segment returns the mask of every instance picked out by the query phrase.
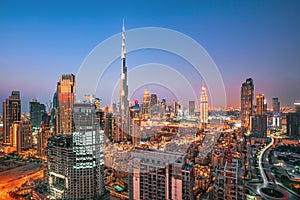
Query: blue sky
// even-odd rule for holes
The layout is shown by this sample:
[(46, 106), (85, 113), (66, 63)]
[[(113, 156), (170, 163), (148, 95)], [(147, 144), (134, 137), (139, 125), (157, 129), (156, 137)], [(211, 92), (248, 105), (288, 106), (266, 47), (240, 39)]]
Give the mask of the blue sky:
[[(42, 102), (47, 102), (51, 99), (60, 75), (66, 73), (76, 73), (84, 59), (94, 47), (107, 38), (121, 31), (122, 19), (125, 18), (126, 29), (151, 26), (168, 28), (184, 33), (202, 45), (214, 60), (220, 71), (225, 84), (227, 95), (228, 106), (239, 106), (240, 90), (241, 83), (248, 77), (253, 77), (256, 93), (264, 93), (268, 101), (273, 97), (278, 96), (283, 105), (292, 105), (294, 99), (300, 99), (300, 25), (300, 1), (286, 1), (125, 1), (0, 1), (0, 100), (4, 101), (10, 94), (11, 90), (20, 90), (23, 102), (23, 111), (28, 111), (28, 101), (36, 97)], [(150, 51), (127, 54), (128, 68), (147, 62), (168, 62), (169, 66), (176, 65), (178, 59), (170, 59), (170, 55), (159, 56), (159, 52)], [(112, 70), (112, 76), (119, 76), (119, 67), (116, 61), (116, 70)], [(105, 99), (105, 94), (97, 94), (100, 98)], [(200, 91), (201, 82), (195, 88)]]

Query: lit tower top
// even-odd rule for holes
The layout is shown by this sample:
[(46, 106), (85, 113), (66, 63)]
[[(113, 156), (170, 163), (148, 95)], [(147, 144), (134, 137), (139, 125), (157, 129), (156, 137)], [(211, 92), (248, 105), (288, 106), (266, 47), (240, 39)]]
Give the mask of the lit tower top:
[[(127, 74), (126, 57), (125, 38), (125, 32), (124, 21), (123, 19), (122, 34), (122, 40), (121, 59), (121, 65), (120, 84), (120, 112), (121, 116), (126, 116), (126, 112), (128, 111), (128, 93)], [(122, 117), (123, 118), (122, 121), (126, 119)]]

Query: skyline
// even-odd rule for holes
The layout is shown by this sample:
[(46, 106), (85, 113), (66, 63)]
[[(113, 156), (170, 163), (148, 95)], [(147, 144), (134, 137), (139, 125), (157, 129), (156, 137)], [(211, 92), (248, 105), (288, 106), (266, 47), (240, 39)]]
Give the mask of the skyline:
[[(299, 74), (300, 57), (299, 53), (300, 43), (300, 29), (298, 25), (300, 21), (300, 14), (296, 12), (300, 7), (300, 3), (296, 1), (290, 1), (284, 4), (279, 1), (262, 1), (235, 3), (231, 2), (227, 4), (218, 1), (214, 4), (206, 2), (179, 3), (161, 2), (143, 4), (133, 1), (129, 4), (123, 5), (121, 1), (114, 1), (118, 3), (93, 2), (89, 5), (77, 2), (73, 3), (46, 2), (46, 6), (34, 0), (30, 3), (20, 2), (16, 4), (4, 0), (0, 4), (0, 24), (3, 29), (0, 33), (0, 64), (2, 73), (0, 75), (0, 99), (3, 103), (12, 90), (21, 90), (22, 111), (28, 111), (30, 99), (37, 98), (42, 103), (48, 103), (52, 98), (58, 81), (61, 74), (76, 74), (85, 58), (98, 44), (113, 35), (121, 32), (122, 21), (124, 17), (126, 30), (142, 27), (161, 27), (175, 30), (187, 35), (195, 40), (204, 47), (216, 64), (221, 73), (226, 89), (228, 106), (240, 107), (240, 88), (242, 83), (246, 78), (250, 77), (254, 80), (255, 94), (264, 93), (270, 106), (272, 97), (278, 97), (283, 106), (292, 106), (294, 100), (299, 99), (300, 88), (294, 87), (300, 84)], [(129, 70), (136, 66), (146, 63), (153, 62), (167, 64), (177, 69), (184, 69), (185, 61), (176, 57), (170, 53), (146, 49), (127, 54), (127, 65)], [(112, 64), (112, 76), (118, 78), (120, 73), (120, 58)], [(191, 80), (199, 98), (201, 91), (201, 80)], [(104, 99), (105, 95), (95, 93), (97, 97)], [(137, 98), (141, 100), (143, 88), (140, 93)], [(157, 92), (149, 90), (153, 93)]]

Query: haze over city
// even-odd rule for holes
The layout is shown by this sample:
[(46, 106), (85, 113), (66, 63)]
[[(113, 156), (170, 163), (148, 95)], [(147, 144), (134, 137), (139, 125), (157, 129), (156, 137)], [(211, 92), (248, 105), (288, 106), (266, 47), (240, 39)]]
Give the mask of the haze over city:
[[(1, 72), (0, 97), (2, 101), (9, 95), (11, 90), (20, 90), (23, 103), (22, 111), (27, 113), (29, 102), (33, 97), (42, 102), (48, 102), (52, 99), (60, 74), (72, 73), (76, 75), (82, 62), (89, 53), (100, 43), (115, 34), (120, 33), (123, 18), (125, 21), (126, 30), (143, 27), (161, 27), (176, 30), (192, 38), (205, 48), (216, 64), (221, 73), (225, 85), (227, 97), (227, 106), (240, 107), (240, 84), (248, 77), (253, 77), (257, 93), (264, 93), (269, 103), (272, 97), (279, 96), (282, 106), (292, 106), (294, 100), (299, 99), (300, 89), (299, 85), (300, 61), (300, 26), (299, 1), (231, 1), (227, 2), (219, 1), (191, 1), (187, 2), (179, 1), (132, 1), (128, 2), (120, 1), (100, 2), (92, 1), (88, 3), (68, 1), (61, 2), (57, 1), (46, 2), (32, 1), (0, 1), (0, 23), (1, 27), (0, 38), (0, 60)], [(170, 53), (149, 49), (141, 50), (127, 54), (127, 65), (129, 70), (138, 65), (152, 62), (165, 64), (176, 69), (184, 71), (188, 63), (181, 58)], [(111, 83), (115, 84), (119, 77), (120, 63), (118, 58), (111, 66)], [(201, 79), (191, 77), (192, 84), (199, 97), (201, 90)], [(110, 100), (105, 98), (105, 94), (95, 94), (103, 99), (103, 105), (110, 105)], [(136, 92), (136, 98), (141, 99), (143, 90)]]

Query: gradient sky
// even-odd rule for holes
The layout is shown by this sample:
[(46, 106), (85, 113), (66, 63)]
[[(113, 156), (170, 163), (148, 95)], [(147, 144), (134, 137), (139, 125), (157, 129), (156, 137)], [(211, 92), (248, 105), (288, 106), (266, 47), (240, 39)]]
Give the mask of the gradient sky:
[[(255, 92), (265, 94), (266, 98), (270, 103), (271, 98), (277, 96), (283, 105), (291, 106), (294, 100), (300, 98), (300, 1), (270, 1), (157, 1), (27, 1), (1, 0), (0, 8), (0, 101), (4, 101), (10, 94), (12, 90), (20, 90), (22, 99), (22, 111), (28, 111), (30, 99), (37, 98), (44, 103), (52, 99), (60, 75), (66, 73), (76, 73), (84, 59), (94, 47), (107, 38), (121, 31), (122, 19), (125, 18), (126, 29), (142, 27), (162, 27), (172, 29), (183, 33), (194, 39), (205, 48), (217, 65), (223, 78), (226, 89), (228, 106), (240, 106), (240, 85), (248, 77), (253, 77), (255, 86)], [(176, 59), (169, 59), (170, 55), (159, 56), (159, 51), (145, 51), (128, 54), (127, 59), (128, 68), (147, 62), (163, 63), (167, 60), (169, 66), (176, 65)], [(120, 68), (118, 60), (116, 69), (112, 75), (118, 77)], [(200, 92), (201, 81), (195, 88)], [(96, 95), (105, 100), (105, 94)]]

